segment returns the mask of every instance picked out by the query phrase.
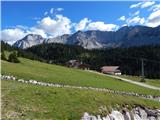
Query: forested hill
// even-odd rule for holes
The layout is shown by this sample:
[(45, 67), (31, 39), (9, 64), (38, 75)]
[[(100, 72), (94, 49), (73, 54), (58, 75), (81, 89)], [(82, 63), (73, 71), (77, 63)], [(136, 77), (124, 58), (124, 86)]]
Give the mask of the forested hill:
[[(42, 44), (35, 46), (32, 47), (25, 50), (17, 49), (15, 50), (19, 51), (19, 56), (25, 57), (30, 59), (39, 60), (45, 62), (62, 65), (65, 65), (66, 62), (72, 59), (75, 59), (83, 61), (82, 62), (90, 65), (90, 69), (96, 70), (100, 70), (101, 67), (107, 65), (116, 65), (120, 66), (120, 68), (123, 74), (138, 75), (142, 74), (141, 73), (141, 58), (145, 58), (144, 62), (145, 76), (148, 78), (160, 78), (160, 47), (159, 45), (155, 45), (136, 47), (124, 48), (106, 49), (96, 50), (98, 49), (88, 50), (83, 48), (79, 46), (69, 45), (57, 44), (52, 43), (48, 44)], [(3, 46), (10, 46), (6, 44), (1, 44), (1, 46), (2, 50), (7, 48)], [(12, 49), (11, 45), (9, 48)]]
[(58, 44), (49, 43), (51, 44), (43, 44), (26, 49), (26, 51), (31, 52), (35, 54), (39, 57), (44, 59), (51, 63), (65, 65), (66, 62), (71, 59), (76, 59), (80, 60), (85, 63), (89, 64), (91, 69), (98, 70), (100, 70), (100, 66), (101, 67), (105, 65), (116, 65), (120, 66), (121, 71), (125, 74), (136, 75), (140, 75), (141, 71), (141, 58), (145, 58), (144, 64), (145, 72), (146, 77), (151, 78), (160, 78), (160, 46), (156, 45), (145, 46), (137, 47), (123, 48), (96, 50), (98, 49), (91, 50), (87, 50), (82, 48), (83, 47)]

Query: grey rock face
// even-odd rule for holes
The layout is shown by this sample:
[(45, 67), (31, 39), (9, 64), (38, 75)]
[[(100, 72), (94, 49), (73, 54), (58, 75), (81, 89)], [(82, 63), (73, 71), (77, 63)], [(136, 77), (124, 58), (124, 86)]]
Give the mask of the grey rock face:
[(34, 46), (35, 45), (41, 44), (46, 41), (45, 40), (41, 35), (32, 34), (28, 34), (30, 35), (25, 36), (23, 39), (19, 40), (13, 44), (13, 46), (24, 49), (30, 47)]
[(59, 43), (66, 44), (67, 40), (70, 36), (71, 35), (66, 34), (64, 35), (53, 38), (50, 38), (45, 41), (48, 43)]
[(112, 31), (100, 31), (96, 30), (83, 32), (81, 31), (79, 31), (73, 34), (69, 35), (66, 34), (64, 35), (53, 38), (46, 39), (41, 37), (40, 35), (35, 35), (31, 34), (16, 42), (14, 45), (16, 47), (22, 48), (22, 49), (30, 47), (34, 45), (40, 44), (44, 42), (49, 43), (59, 43), (71, 45), (78, 45), (84, 47), (82, 48), (90, 49), (109, 48), (125, 47), (136, 46), (146, 45), (155, 44), (160, 44), (160, 26), (153, 28), (142, 26), (133, 26), (129, 27), (125, 26), (114, 32)]
[(78, 32), (74, 34), (70, 37), (68, 39), (66, 44), (73, 45), (78, 45), (83, 47), (87, 49), (93, 49), (102, 48), (103, 46), (98, 42), (95, 34), (89, 35), (84, 32), (78, 31)]

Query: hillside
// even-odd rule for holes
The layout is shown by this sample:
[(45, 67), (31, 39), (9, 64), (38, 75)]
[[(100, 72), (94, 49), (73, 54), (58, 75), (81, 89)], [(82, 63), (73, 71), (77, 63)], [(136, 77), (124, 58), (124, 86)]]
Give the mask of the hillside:
[[(130, 110), (138, 106), (143, 106), (143, 108), (158, 109), (160, 105), (158, 101), (149, 100), (142, 98), (123, 94), (111, 93), (102, 91), (98, 91), (91, 89), (83, 89), (60, 87), (54, 87), (35, 85), (23, 83), (16, 81), (2, 80), (2, 118), (7, 119), (45, 119), (68, 120), (77, 120), (81, 119), (84, 113), (87, 112), (93, 115), (99, 115), (104, 116), (110, 113), (113, 108), (121, 111), (124, 107)], [(103, 88), (109, 89), (115, 91), (128, 92), (132, 93), (132, 92), (140, 94), (147, 95), (160, 96), (160, 91), (145, 88), (135, 85), (116, 79), (111, 78), (104, 75), (100, 75), (96, 73), (90, 73), (92, 72), (77, 69), (69, 68), (57, 65), (49, 64), (24, 58), (19, 58), (20, 63), (12, 63), (5, 61), (1, 60), (2, 68), (2, 74), (9, 75), (13, 75), (19, 78), (23, 78), (25, 80), (29, 80), (31, 79), (43, 82), (50, 83), (54, 83), (62, 85), (66, 85), (86, 87)], [(10, 53), (5, 51), (7, 57)]]
[[(57, 88), (38, 86), (27, 84), (10, 81), (2, 81), (2, 118), (7, 119), (17, 119), (15, 120), (22, 119), (37, 119), (42, 120), (46, 119), (67, 120), (80, 120), (80, 119), (84, 113), (85, 112), (96, 115), (99, 114), (103, 116), (107, 114), (111, 111), (111, 107), (114, 108), (120, 109), (124, 106), (127, 105), (129, 110), (130, 109), (136, 105), (140, 105), (144, 107), (145, 106), (153, 109), (160, 108), (160, 106), (159, 102), (152, 101), (148, 100), (140, 99), (136, 97), (118, 95), (114, 94), (99, 92), (94, 91), (90, 90), (82, 90), (66, 88)], [(102, 107), (106, 107), (107, 110), (103, 111), (98, 110)]]
[(18, 77), (23, 78), (27, 80), (32, 79), (45, 82), (56, 83), (68, 85), (81, 86), (90, 86), (100, 88), (106, 88), (114, 90), (132, 92), (144, 94), (159, 95), (160, 95), (160, 92), (155, 90), (152, 90), (138, 86), (128, 83), (120, 81), (116, 79), (111, 78), (103, 75), (98, 75), (94, 73), (90, 73), (90, 72), (77, 69), (68, 68), (60, 66), (48, 64), (40, 62), (27, 59), (23, 58), (19, 58), (21, 62), (22, 63), (15, 64), (17, 63), (11, 63), (6, 61), (2, 61), (2, 74), (6, 74), (13, 75)]

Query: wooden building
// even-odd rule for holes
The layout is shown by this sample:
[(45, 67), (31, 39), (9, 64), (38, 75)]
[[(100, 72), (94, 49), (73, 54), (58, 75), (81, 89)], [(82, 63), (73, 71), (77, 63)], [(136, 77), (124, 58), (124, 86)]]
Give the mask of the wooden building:
[(102, 67), (101, 68), (101, 72), (107, 74), (117, 75), (121, 75), (121, 70), (120, 72), (119, 66), (104, 66)]
[(69, 60), (66, 64), (67, 67), (77, 68), (85, 70), (88, 70), (89, 69), (89, 65), (87, 64), (85, 64), (81, 62), (78, 60)]

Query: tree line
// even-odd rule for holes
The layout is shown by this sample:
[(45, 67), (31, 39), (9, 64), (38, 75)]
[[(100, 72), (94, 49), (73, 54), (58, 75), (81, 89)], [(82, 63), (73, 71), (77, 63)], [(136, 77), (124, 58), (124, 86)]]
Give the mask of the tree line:
[(144, 65), (144, 69), (145, 77), (150, 78), (160, 78), (160, 45), (139, 46), (139, 47), (120, 48), (108, 49), (96, 49), (88, 50), (83, 48), (79, 46), (50, 43), (49, 44), (45, 43), (23, 50), (17, 49), (19, 56), (25, 57), (30, 59), (37, 60), (50, 63), (52, 64), (65, 65), (68, 60), (74, 59), (82, 61), (82, 62), (90, 65), (90, 69), (99, 71), (102, 66), (120, 66), (120, 71), (121, 69), (122, 74), (135, 75), (139, 76), (140, 74), (141, 76), (141, 59), (145, 57)]
[[(17, 52), (15, 48), (12, 47), (6, 43), (5, 44), (2, 40), (1, 42), (1, 60), (4, 60), (10, 62), (16, 63), (20, 63), (20, 60), (18, 58)], [(6, 56), (5, 51), (5, 50), (9, 52), (8, 54), (10, 55)]]

